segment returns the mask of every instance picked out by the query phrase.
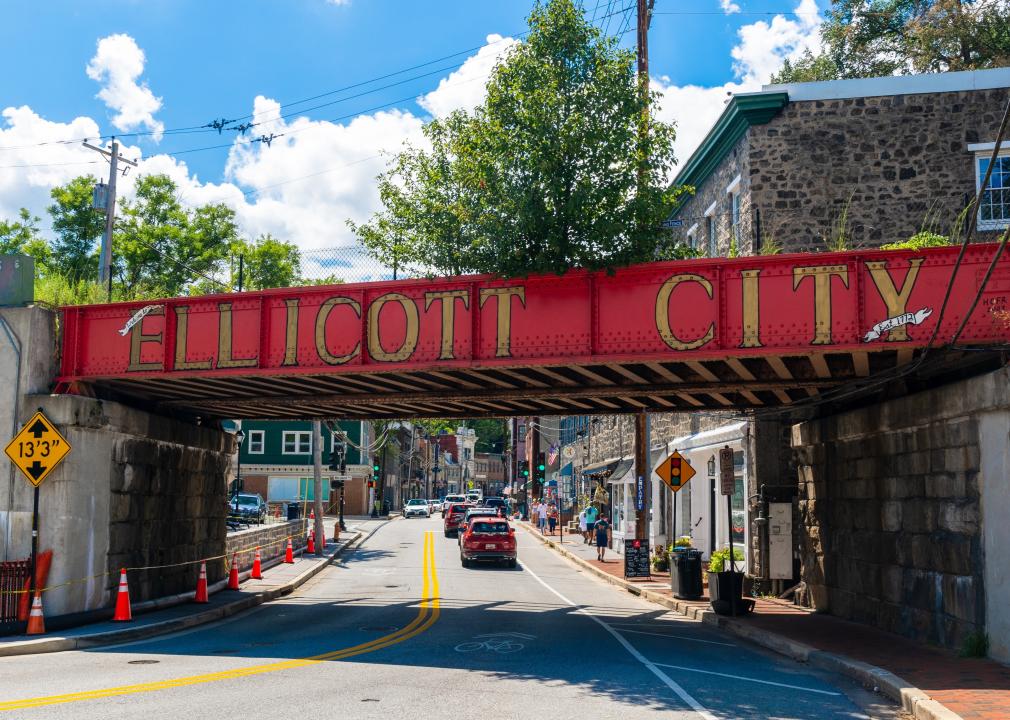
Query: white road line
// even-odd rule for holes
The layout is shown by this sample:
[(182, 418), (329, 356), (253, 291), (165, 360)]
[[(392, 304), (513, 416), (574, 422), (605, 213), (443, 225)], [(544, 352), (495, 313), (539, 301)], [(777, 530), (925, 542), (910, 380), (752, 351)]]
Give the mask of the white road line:
[[(586, 615), (597, 623), (609, 633), (637, 660), (641, 663), (655, 675), (691, 708), (706, 720), (717, 720), (719, 719), (705, 708), (681, 686), (660, 669), (657, 665), (646, 658), (612, 627), (594, 615)], [(579, 606), (544, 581), (530, 568), (525, 563), (521, 563), (523, 569), (548, 590), (570, 606), (578, 608)]]
[(780, 687), (799, 690), (819, 694), (833, 696), (840, 696), (842, 693), (821, 690), (800, 686), (725, 673), (703, 670), (695, 668), (661, 663), (654, 663), (659, 666), (684, 671), (717, 676)]
[(679, 639), (692, 642), (731, 647), (736, 647), (736, 644), (697, 639), (685, 636), (669, 634), (656, 633), (618, 628), (618, 632), (653, 636)]

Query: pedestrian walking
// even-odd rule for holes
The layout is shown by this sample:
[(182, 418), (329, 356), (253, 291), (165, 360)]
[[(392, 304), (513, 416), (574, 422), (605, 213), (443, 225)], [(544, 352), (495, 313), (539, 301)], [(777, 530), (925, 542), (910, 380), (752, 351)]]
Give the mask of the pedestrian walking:
[(593, 529), (598, 518), (598, 510), (594, 505), (590, 504), (585, 508), (586, 526), (585, 538), (587, 543), (591, 543), (593, 539)]
[(544, 533), (547, 523), (548, 508), (546, 503), (541, 501), (537, 504), (538, 522), (538, 528), (542, 535)]
[(586, 515), (586, 511), (584, 508), (580, 513), (578, 517), (579, 525), (579, 530), (584, 540), (584, 544), (589, 544), (587, 522)]
[(557, 507), (552, 504), (549, 508), (547, 517), (549, 530), (549, 534), (554, 535), (558, 519), (558, 514)]
[(602, 562), (604, 561), (605, 552), (609, 543), (611, 526), (605, 517), (601, 516), (594, 525), (595, 536), (597, 549), (597, 559)]

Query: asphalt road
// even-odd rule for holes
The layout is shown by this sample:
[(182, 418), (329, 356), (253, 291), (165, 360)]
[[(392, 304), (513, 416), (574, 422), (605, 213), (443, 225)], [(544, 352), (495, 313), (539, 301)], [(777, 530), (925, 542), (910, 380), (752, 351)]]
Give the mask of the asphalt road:
[(818, 674), (696, 622), (685, 619), (584, 574), (519, 530), (520, 567), (514, 570), (494, 567), (461, 568), (455, 539), (443, 537), (439, 518), (388, 522), (351, 556), (326, 570), (291, 596), (229, 620), (171, 636), (103, 649), (0, 659), (0, 718), (250, 718), (561, 718), (633, 720), (637, 718), (783, 718), (840, 719), (898, 717), (894, 707), (840, 678)]

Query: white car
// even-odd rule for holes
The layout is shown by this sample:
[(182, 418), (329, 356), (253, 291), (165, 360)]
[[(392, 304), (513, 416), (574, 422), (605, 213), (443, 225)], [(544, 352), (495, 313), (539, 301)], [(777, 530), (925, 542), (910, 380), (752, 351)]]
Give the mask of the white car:
[(414, 516), (418, 516), (426, 518), (430, 517), (429, 505), (426, 499), (415, 498), (408, 500), (403, 510), (403, 517), (408, 518)]
[(453, 504), (459, 504), (466, 503), (467, 501), (465, 496), (461, 494), (451, 494), (446, 496), (440, 508), (440, 512), (444, 514), (447, 508)]

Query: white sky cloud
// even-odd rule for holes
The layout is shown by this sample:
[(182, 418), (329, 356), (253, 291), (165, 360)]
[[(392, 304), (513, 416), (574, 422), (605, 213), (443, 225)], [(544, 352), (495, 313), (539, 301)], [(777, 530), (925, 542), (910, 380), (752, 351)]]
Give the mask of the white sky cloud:
[(785, 59), (796, 60), (807, 48), (817, 53), (821, 44), (819, 30), (821, 19), (815, 0), (799, 0), (794, 20), (781, 14), (774, 16), (769, 23), (763, 20), (744, 25), (738, 31), (738, 43), (732, 50), (733, 65), (737, 80), (713, 87), (691, 85), (679, 86), (671, 84), (668, 78), (652, 78), (652, 86), (663, 94), (658, 114), (662, 119), (677, 122), (677, 136), (675, 146), (678, 167), (682, 167), (718, 118), (731, 94), (760, 91), (762, 85), (769, 82), (771, 74), (780, 69)]
[(98, 40), (96, 53), (86, 68), (87, 76), (103, 85), (97, 97), (118, 114), (112, 117), (112, 124), (121, 131), (148, 130), (153, 132), (156, 140), (160, 140), (163, 124), (153, 116), (162, 106), (161, 98), (155, 96), (145, 82), (137, 83), (145, 67), (145, 55), (131, 36), (123, 34), (114, 34)]
[(720, 6), (725, 14), (729, 15), (732, 14), (739, 13), (741, 10), (740, 6), (731, 0), (720, 0)]
[(486, 81), (497, 62), (519, 41), (511, 37), (505, 38), (496, 34), (486, 36), (486, 43), (477, 54), (466, 59), (462, 66), (441, 81), (435, 90), (419, 98), (418, 103), (435, 117), (441, 118), (458, 109), (470, 111), (484, 101), (486, 94)]
[[(408, 142), (422, 146), (424, 117), (405, 110), (388, 110), (360, 116), (341, 124), (304, 118), (273, 120), (281, 114), (278, 101), (260, 96), (253, 100), (254, 119), (264, 122), (253, 134), (279, 134), (270, 147), (238, 137), (229, 153), (222, 182), (203, 182), (183, 160), (162, 153), (143, 158), (139, 147), (123, 146), (125, 156), (140, 159), (140, 167), (120, 181), (120, 197), (130, 199), (137, 175), (165, 172), (177, 182), (184, 203), (190, 206), (222, 201), (235, 209), (243, 233), (251, 237), (267, 231), (306, 250), (357, 245), (344, 221), (364, 221), (380, 206), (375, 178), (385, 167), (389, 156)], [(84, 173), (105, 178), (108, 166), (98, 155), (77, 143), (38, 145), (71, 138), (98, 137), (101, 125), (94, 119), (82, 116), (65, 123), (50, 121), (26, 106), (0, 110), (0, 199), (0, 217), (12, 218), (23, 205), (45, 219), (50, 189)], [(678, 122), (677, 157), (681, 166), (721, 113), (729, 93), (756, 91), (786, 57), (797, 57), (806, 47), (817, 48), (819, 16), (802, 14), (795, 20), (780, 16), (741, 27), (732, 54), (737, 80), (714, 87), (672, 85), (667, 78), (653, 78), (653, 87), (662, 93), (659, 117)], [(112, 122), (118, 129), (163, 129), (154, 116), (162, 103), (144, 84), (138, 84), (145, 62), (143, 52), (128, 35), (114, 35), (102, 39), (86, 72), (103, 86), (98, 96), (117, 113)], [(496, 62), (517, 41), (489, 34), (486, 45), (417, 101), (430, 115), (441, 118), (456, 108), (471, 109), (485, 98), (485, 80)], [(815, 0), (800, 0), (797, 11), (816, 14)], [(348, 278), (367, 277), (365, 269), (358, 267)]]

